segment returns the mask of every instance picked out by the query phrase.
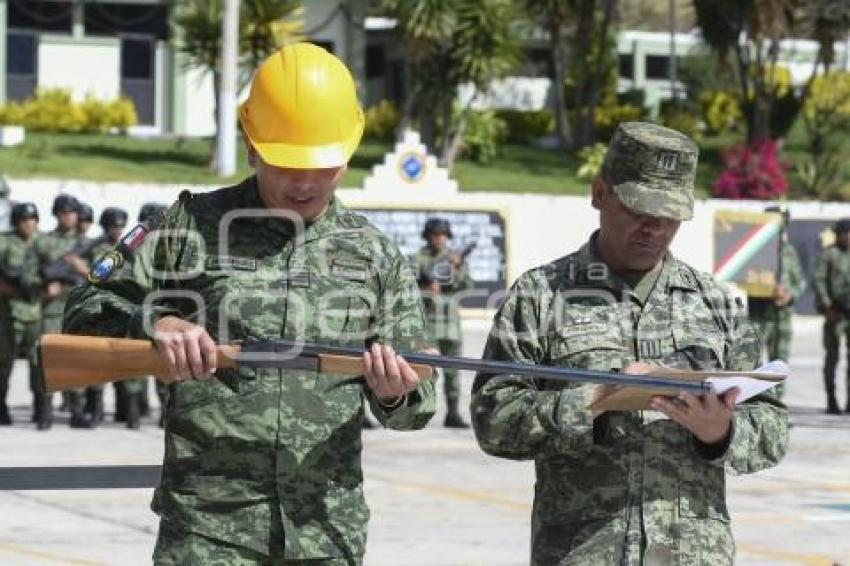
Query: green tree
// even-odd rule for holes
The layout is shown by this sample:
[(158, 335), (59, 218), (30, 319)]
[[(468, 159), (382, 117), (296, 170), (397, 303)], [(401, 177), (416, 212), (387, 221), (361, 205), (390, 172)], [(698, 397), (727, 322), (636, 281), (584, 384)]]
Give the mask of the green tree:
[[(819, 70), (828, 68), (834, 59), (833, 46), (847, 31), (850, 20), (850, 5), (844, 0), (694, 0), (697, 23), (707, 44), (715, 51), (722, 61), (726, 61), (730, 53), (734, 56), (740, 96), (746, 116), (747, 137), (750, 142), (767, 137), (784, 135), (803, 106)], [(786, 86), (780, 78), (781, 66), (777, 64), (782, 40), (790, 37), (811, 38), (819, 43), (818, 53), (806, 86), (798, 93), (779, 94)]]
[[(301, 0), (243, 0), (240, 4), (239, 53), (241, 73), (241, 86), (247, 84), (254, 71), (265, 58), (287, 42), (296, 40), (302, 23), (296, 19), (302, 9)], [(178, 52), (185, 56), (186, 68), (199, 68), (211, 73), (214, 92), (214, 117), (217, 124), (221, 75), (220, 62), (222, 39), (223, 2), (204, 0), (183, 0), (176, 4), (172, 23), (175, 28), (176, 45)], [(213, 166), (216, 153), (214, 141), (209, 165)]]
[[(440, 154), (440, 162), (450, 168), (456, 159), (473, 104), (477, 96), (488, 89), (492, 80), (505, 76), (519, 60), (519, 47), (511, 29), (518, 16), (514, 3), (507, 0), (423, 0), (415, 2), (404, 0), (386, 0), (381, 4), (386, 13), (397, 18), (404, 38), (408, 66), (407, 75), (410, 91), (404, 104), (402, 127), (417, 121), (424, 143)], [(462, 84), (472, 84), (474, 94), (459, 112), (453, 111)], [(443, 132), (438, 136), (438, 124)]]

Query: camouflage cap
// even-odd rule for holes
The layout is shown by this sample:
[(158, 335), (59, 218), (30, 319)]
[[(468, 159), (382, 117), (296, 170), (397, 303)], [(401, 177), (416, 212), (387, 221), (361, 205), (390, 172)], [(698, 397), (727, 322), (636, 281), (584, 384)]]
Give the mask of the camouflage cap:
[(638, 213), (678, 220), (689, 220), (693, 217), (694, 197), (694, 181), (698, 156), (698, 148), (692, 140), (680, 132), (654, 124), (642, 122), (625, 122), (618, 126), (609, 145), (603, 168), (603, 175), (625, 206)]

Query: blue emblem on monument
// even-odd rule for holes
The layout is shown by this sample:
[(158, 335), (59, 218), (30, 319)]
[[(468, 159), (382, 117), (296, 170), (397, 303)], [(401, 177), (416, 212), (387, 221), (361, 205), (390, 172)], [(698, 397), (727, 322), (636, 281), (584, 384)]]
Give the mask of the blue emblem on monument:
[(405, 156), (404, 156), (401, 162), (401, 169), (409, 181), (416, 181), (420, 178), (424, 171), (424, 165), (421, 158), (415, 154), (411, 153)]

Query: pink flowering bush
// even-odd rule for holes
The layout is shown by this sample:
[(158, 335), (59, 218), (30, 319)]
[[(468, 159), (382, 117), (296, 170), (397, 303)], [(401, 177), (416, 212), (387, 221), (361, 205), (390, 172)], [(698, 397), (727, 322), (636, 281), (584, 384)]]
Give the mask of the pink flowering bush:
[(725, 169), (713, 185), (714, 195), (721, 198), (740, 199), (774, 199), (788, 192), (787, 172), (790, 168), (777, 157), (778, 149), (776, 140), (766, 139), (747, 145), (741, 145), (726, 149), (721, 154)]

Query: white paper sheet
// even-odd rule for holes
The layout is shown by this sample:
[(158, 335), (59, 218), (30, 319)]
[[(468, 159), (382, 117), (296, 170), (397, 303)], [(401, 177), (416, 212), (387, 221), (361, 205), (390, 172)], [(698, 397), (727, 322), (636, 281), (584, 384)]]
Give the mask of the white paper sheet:
[[(721, 394), (734, 387), (738, 387), (742, 391), (737, 399), (737, 404), (751, 398), (783, 382), (781, 381), (772, 381), (740, 376), (733, 376), (729, 377), (712, 377), (705, 380), (712, 384), (717, 393)], [(757, 371), (778, 374), (782, 374), (790, 377), (790, 368), (786, 363), (780, 360), (774, 360), (758, 368)]]

